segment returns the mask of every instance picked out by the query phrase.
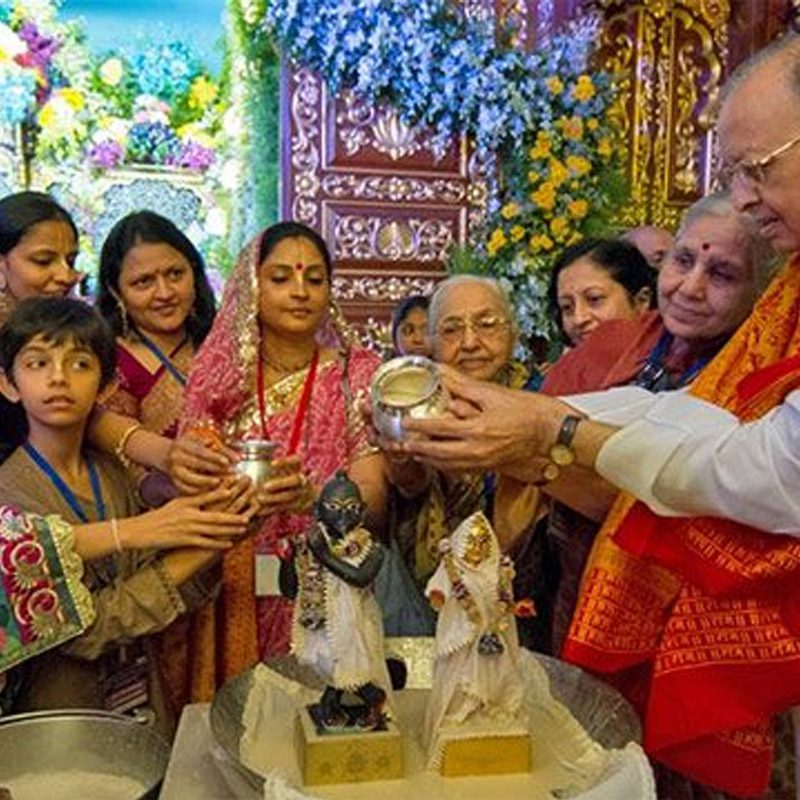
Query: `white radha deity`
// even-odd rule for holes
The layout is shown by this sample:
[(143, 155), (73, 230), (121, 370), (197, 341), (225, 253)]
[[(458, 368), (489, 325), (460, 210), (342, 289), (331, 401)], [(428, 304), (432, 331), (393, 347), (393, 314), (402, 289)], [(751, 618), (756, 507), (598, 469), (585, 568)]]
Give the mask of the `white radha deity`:
[(432, 763), (438, 758), (441, 737), (460, 738), (468, 736), (497, 735), (526, 723), (523, 714), (523, 688), (512, 585), (514, 570), (511, 559), (501, 554), (497, 539), (486, 517), (480, 511), (463, 521), (449, 539), (441, 541), (442, 560), (427, 586), (426, 593), (433, 607), (439, 609), (435, 641), (435, 661), (432, 691), (426, 714), (425, 730)]
[[(342, 471), (323, 487), (315, 509), (317, 521), (313, 528), (296, 543), (295, 572), (281, 575), (284, 592), (295, 599), (292, 630), (292, 651), (299, 663), (311, 666), (326, 681), (326, 688), (319, 702), (309, 709), (319, 731), (385, 728), (391, 689), (385, 658), (381, 612), (372, 592), (372, 583), (383, 561), (384, 549), (361, 524), (365, 509), (358, 487)], [(342, 702), (345, 693), (352, 695), (350, 702)]]

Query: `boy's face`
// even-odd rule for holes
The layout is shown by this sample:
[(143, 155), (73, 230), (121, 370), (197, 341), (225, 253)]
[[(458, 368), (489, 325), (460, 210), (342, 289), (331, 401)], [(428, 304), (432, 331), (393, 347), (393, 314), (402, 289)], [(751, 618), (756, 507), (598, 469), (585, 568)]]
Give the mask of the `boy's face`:
[(31, 427), (70, 428), (84, 423), (92, 411), (99, 390), (101, 378), (101, 368), (99, 360), (93, 351), (69, 338), (57, 344), (37, 334), (22, 348), (14, 360), (11, 381), (6, 375), (2, 383), (3, 392), (14, 402), (21, 402)]

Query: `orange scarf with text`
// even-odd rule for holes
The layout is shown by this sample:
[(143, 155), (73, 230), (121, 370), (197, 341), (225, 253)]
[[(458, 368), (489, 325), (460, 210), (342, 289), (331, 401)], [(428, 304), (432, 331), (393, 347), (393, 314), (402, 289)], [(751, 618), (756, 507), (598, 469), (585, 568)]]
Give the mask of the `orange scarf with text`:
[[(562, 656), (569, 661), (605, 675), (637, 705), (644, 718), (644, 746), (651, 757), (697, 781), (745, 798), (762, 794), (768, 785), (773, 753), (772, 716), (800, 703), (800, 538), (761, 531), (729, 520), (708, 517), (662, 518), (628, 495), (621, 494), (599, 534), (583, 576), (580, 597)], [(800, 259), (798, 255), (771, 285), (748, 320), (693, 384), (690, 393), (733, 412), (743, 423), (759, 419), (781, 403), (788, 393), (800, 386)]]

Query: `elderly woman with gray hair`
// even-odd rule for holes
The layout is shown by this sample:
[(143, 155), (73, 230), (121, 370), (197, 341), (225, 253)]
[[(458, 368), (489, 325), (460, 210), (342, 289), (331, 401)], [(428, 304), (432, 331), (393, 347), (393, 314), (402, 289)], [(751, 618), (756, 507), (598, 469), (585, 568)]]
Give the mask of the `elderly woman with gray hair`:
[[(737, 211), (726, 193), (715, 193), (702, 198), (685, 211), (674, 243), (661, 265), (657, 285), (658, 308), (630, 319), (607, 322), (581, 344), (563, 356), (549, 371), (541, 390), (544, 394), (567, 395), (633, 384), (655, 392), (686, 387), (724, 345), (750, 313), (755, 302), (768, 283), (776, 265), (775, 253), (758, 233), (757, 225), (749, 216)], [(567, 502), (570, 507), (556, 502), (551, 511), (550, 532), (558, 544), (561, 564), (561, 577), (554, 615), (554, 643), (560, 647), (571, 619), (583, 568), (599, 525), (616, 491), (598, 479), (593, 487), (573, 480), (568, 488), (560, 480), (546, 486), (544, 491)]]
[[(536, 619), (521, 621), (521, 638), (524, 644), (540, 649), (549, 649), (546, 633), (549, 629), (545, 581), (531, 581), (531, 571), (539, 577), (546, 554), (541, 549), (542, 537), (526, 536), (536, 513), (538, 492), (504, 481), (499, 493), (492, 473), (472, 472), (447, 473), (425, 468), (421, 463), (402, 461), (390, 464), (391, 497), (389, 530), (395, 557), (376, 583), (383, 609), (385, 626), (389, 635), (433, 633), (433, 617), (421, 591), (439, 563), (439, 545), (466, 517), (481, 509), (493, 520), (502, 547), (514, 557), (518, 570), (517, 592), (538, 585), (539, 598), (534, 597), (538, 611)], [(497, 281), (486, 276), (456, 275), (441, 282), (431, 297), (428, 313), (433, 360), (451, 366), (467, 376), (513, 388), (528, 388), (530, 376), (526, 368), (512, 357), (518, 331), (510, 298)]]

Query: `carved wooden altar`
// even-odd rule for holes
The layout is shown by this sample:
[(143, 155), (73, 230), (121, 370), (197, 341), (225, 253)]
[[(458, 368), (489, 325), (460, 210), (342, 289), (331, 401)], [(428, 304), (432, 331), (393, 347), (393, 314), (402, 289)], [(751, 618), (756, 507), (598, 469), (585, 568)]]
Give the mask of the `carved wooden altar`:
[(391, 109), (372, 109), (348, 92), (337, 98), (330, 97), (319, 78), (306, 69), (287, 70), (283, 84), (282, 217), (301, 221), (319, 230), (331, 247), (336, 264), (334, 290), (350, 318), (362, 326), (369, 340), (381, 336), (376, 320), (385, 320), (396, 301), (412, 293), (429, 294), (444, 272), (444, 266), (450, 247), (467, 242), (470, 226), (481, 217), (486, 192), (469, 157), (466, 141), (457, 142), (444, 154), (435, 153), (426, 133), (408, 128)]
[[(385, 320), (392, 305), (401, 297), (414, 292), (429, 292), (442, 273), (448, 247), (465, 242), (484, 205), (485, 189), (469, 160), (463, 141), (441, 160), (435, 159), (423, 134), (409, 130), (390, 112), (368, 108), (350, 95), (331, 99), (317, 77), (306, 70), (285, 69), (282, 85), (283, 120), (282, 131), (282, 217), (301, 220), (321, 231), (333, 249), (337, 272), (335, 289), (348, 314), (375, 333), (375, 320)], [(617, 221), (623, 226), (652, 223), (674, 228), (684, 208), (708, 191), (713, 182), (715, 104), (724, 80), (732, 68), (783, 30), (788, 0), (488, 0), (468, 0), (516, 22), (518, 46), (529, 48), (574, 15), (594, 9), (603, 16), (598, 66), (616, 73), (621, 91), (617, 112), (629, 156), (628, 177), (632, 196)]]

